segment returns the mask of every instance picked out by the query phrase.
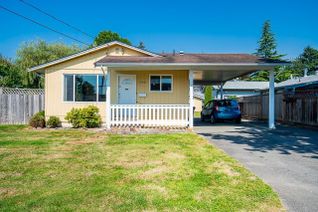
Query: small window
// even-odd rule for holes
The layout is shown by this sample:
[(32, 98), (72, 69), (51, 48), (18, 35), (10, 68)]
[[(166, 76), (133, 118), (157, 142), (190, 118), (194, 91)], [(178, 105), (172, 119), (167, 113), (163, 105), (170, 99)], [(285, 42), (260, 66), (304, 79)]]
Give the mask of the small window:
[(161, 91), (165, 92), (168, 91), (172, 91), (172, 76), (170, 75), (151, 75), (150, 78), (150, 91)]

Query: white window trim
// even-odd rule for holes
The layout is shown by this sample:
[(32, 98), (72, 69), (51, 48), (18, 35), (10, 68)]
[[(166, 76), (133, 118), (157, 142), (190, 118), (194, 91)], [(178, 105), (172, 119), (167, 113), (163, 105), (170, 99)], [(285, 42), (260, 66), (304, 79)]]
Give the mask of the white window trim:
[[(149, 77), (149, 92), (154, 93), (172, 93), (173, 91), (173, 75), (171, 74), (150, 74)], [(170, 76), (171, 78), (171, 90), (169, 91), (162, 91), (162, 87), (161, 78), (164, 76)], [(160, 90), (158, 91), (151, 90), (151, 77), (153, 76), (160, 76)]]
[[(63, 76), (63, 80), (62, 78), (63, 83), (61, 83), (62, 85), (62, 102), (68, 104), (96, 104), (105, 103), (105, 101), (99, 101), (99, 83), (98, 85), (99, 80), (99, 76), (104, 76), (101, 74), (95, 74), (87, 73), (89, 74), (75, 73), (64, 73)], [(76, 75), (94, 76), (96, 76), (96, 101), (75, 101), (75, 83)], [(73, 81), (73, 100), (71, 101), (67, 101), (64, 99), (64, 95), (65, 75), (72, 75)]]

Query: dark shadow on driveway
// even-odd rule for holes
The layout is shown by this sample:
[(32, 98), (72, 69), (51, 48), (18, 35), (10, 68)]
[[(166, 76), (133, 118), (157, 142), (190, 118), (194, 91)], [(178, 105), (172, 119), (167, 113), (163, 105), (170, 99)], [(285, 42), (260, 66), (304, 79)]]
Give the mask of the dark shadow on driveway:
[[(198, 134), (209, 137), (215, 141), (219, 140), (225, 142), (229, 142), (237, 144), (243, 144), (248, 145), (249, 148), (244, 148), (249, 151), (259, 151), (265, 153), (271, 151), (279, 151), (280, 154), (290, 154), (293, 153), (307, 154), (302, 156), (318, 159), (318, 131), (294, 127), (278, 126), (276, 130), (270, 130), (266, 128), (266, 124), (262, 123), (244, 123), (240, 124), (228, 123), (218, 123), (214, 125), (205, 122), (203, 123), (198, 120), (195, 120), (195, 126), (201, 128), (209, 127), (209, 130), (201, 130)], [(212, 130), (221, 127), (226, 127), (227, 125), (236, 126), (224, 131), (217, 130)]]

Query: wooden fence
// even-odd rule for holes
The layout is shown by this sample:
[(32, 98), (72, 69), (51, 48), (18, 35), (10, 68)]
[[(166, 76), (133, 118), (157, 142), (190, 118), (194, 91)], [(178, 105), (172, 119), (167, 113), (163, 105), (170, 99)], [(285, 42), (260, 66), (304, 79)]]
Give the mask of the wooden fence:
[[(282, 91), (278, 91), (275, 95), (275, 117), (276, 121), (284, 123), (293, 124), (300, 124), (312, 126), (318, 126), (318, 91), (309, 93), (286, 94)], [(262, 95), (243, 97), (239, 98), (239, 100), (243, 117), (249, 119), (257, 119), (264, 120), (268, 119), (268, 94), (260, 94)]]
[(26, 89), (4, 88), (0, 88), (0, 124), (27, 124), (31, 116), (40, 111), (44, 110), (44, 89)]

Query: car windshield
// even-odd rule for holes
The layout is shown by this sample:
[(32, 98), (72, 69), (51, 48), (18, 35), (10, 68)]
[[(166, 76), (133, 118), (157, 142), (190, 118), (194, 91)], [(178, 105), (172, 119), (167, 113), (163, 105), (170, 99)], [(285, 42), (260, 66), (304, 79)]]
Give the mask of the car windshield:
[(224, 101), (219, 101), (217, 102), (217, 106), (222, 107), (227, 107), (231, 106), (233, 107), (237, 107), (238, 105), (237, 101), (233, 100), (222, 100)]

